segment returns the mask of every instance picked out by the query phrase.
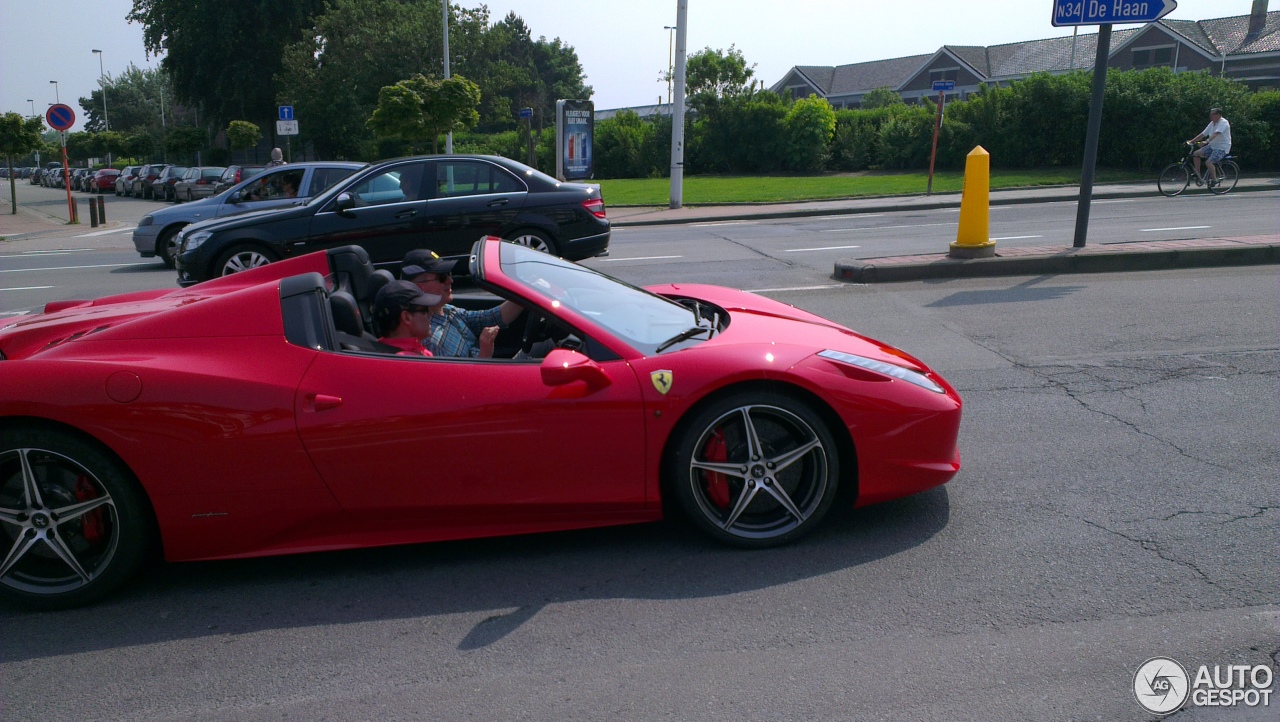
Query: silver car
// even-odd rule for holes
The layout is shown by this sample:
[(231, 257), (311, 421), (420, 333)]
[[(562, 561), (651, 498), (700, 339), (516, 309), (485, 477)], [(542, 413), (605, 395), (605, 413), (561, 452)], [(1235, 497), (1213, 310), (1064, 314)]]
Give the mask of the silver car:
[[(220, 194), (200, 200), (162, 209), (143, 216), (132, 234), (135, 247), (143, 258), (161, 257), (166, 266), (173, 267), (179, 230), (191, 223), (243, 213), (289, 206), (322, 192), (367, 164), (346, 162), (291, 163), (269, 169), (232, 187)], [(190, 168), (187, 173), (200, 172), (201, 168)]]

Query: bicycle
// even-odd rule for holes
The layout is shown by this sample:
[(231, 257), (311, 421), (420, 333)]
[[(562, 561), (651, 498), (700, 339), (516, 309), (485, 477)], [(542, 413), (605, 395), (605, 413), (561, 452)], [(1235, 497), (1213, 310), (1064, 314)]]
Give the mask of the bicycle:
[(1163, 169), (1158, 178), (1158, 186), (1160, 193), (1168, 197), (1173, 197), (1181, 194), (1187, 189), (1193, 177), (1197, 179), (1198, 184), (1204, 183), (1212, 193), (1220, 195), (1230, 192), (1238, 182), (1240, 170), (1232, 155), (1225, 156), (1217, 165), (1218, 180), (1215, 184), (1204, 175), (1196, 175), (1191, 155), (1199, 144), (1189, 142), (1186, 144), (1192, 147), (1180, 162), (1171, 164)]

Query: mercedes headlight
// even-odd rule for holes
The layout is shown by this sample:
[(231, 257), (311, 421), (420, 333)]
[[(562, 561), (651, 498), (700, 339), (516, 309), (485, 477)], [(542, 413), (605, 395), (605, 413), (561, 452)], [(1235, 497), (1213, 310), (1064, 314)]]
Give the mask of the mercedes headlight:
[(855, 366), (899, 380), (913, 384), (937, 393), (946, 393), (943, 388), (923, 373), (902, 366), (834, 350), (824, 350), (817, 355), (830, 360)]
[(183, 252), (194, 249), (212, 236), (212, 232), (208, 231), (199, 231), (194, 233), (184, 235), (181, 242), (181, 248)]

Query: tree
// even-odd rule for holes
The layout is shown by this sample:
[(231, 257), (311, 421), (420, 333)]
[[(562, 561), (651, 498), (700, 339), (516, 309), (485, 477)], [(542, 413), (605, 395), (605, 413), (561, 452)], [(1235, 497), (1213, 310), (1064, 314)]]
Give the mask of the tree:
[(180, 158), (190, 158), (207, 144), (208, 140), (206, 132), (201, 128), (186, 126), (171, 129), (164, 139), (164, 146), (167, 151)]
[(748, 66), (741, 52), (732, 44), (728, 51), (714, 50), (708, 47), (688, 57), (686, 63), (686, 81), (687, 95), (691, 97), (706, 94), (719, 98), (724, 98), (752, 93), (754, 89), (753, 80), (755, 64)]
[(397, 137), (411, 143), (431, 142), (433, 154), (438, 152), (438, 139), (441, 134), (454, 130), (465, 130), (475, 126), (479, 119), (478, 107), (482, 95), (478, 86), (461, 76), (456, 75), (447, 80), (437, 81), (420, 74), (380, 90), (378, 104), (368, 121), (368, 126), (380, 137)]
[(246, 121), (236, 120), (230, 122), (226, 130), (226, 137), (232, 150), (246, 150), (254, 147), (260, 142), (262, 135), (260, 128), (256, 124)]
[(788, 138), (788, 165), (791, 169), (810, 172), (822, 170), (829, 153), (829, 144), (836, 128), (836, 115), (827, 100), (811, 94), (808, 98), (797, 100), (786, 113), (783, 122)]
[(0, 152), (6, 156), (11, 190), (11, 214), (17, 214), (16, 188), (13, 170), (13, 156), (22, 156), (40, 147), (42, 143), (41, 133), (44, 127), (42, 119), (38, 117), (26, 118), (15, 112), (6, 112), (0, 119)]
[(893, 105), (903, 105), (904, 101), (899, 94), (888, 87), (879, 87), (868, 92), (862, 97), (860, 105), (861, 109), (874, 109), (886, 107)]

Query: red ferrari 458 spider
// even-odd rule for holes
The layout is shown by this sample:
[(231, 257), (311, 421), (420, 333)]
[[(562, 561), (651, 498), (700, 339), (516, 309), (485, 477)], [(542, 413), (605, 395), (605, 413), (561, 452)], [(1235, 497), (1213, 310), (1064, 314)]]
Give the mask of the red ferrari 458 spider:
[(155, 552), (172, 561), (258, 556), (581, 528), (659, 520), (666, 502), (715, 539), (747, 547), (776, 546), (812, 530), (836, 501), (869, 505), (943, 484), (957, 474), (961, 399), (946, 381), (916, 358), (809, 313), (751, 293), (706, 285), (678, 284), (639, 289), (582, 266), (490, 237), (475, 245), (468, 272), (485, 294), (455, 301), (478, 309), (511, 299), (525, 310), (498, 338), (498, 359), (418, 357), (386, 354), (365, 325), (371, 297), (392, 275), (375, 269), (358, 246), (319, 252), (192, 286), (48, 304), (43, 313), (0, 322), (0, 590), (6, 598), (46, 608), (83, 604), (119, 587)]

